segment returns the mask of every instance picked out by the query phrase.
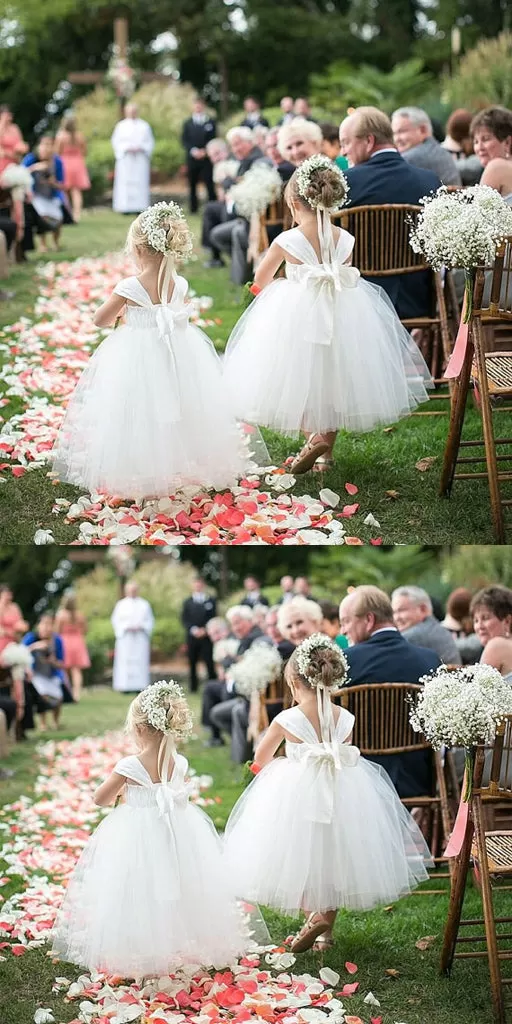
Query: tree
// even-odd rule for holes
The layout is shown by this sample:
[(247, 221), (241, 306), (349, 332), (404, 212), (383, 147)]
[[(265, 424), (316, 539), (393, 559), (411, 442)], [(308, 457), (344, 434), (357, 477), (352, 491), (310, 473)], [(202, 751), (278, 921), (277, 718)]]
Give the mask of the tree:
[(445, 81), (446, 90), (453, 105), (467, 107), (474, 110), (496, 103), (509, 107), (512, 103), (512, 32), (504, 32), (495, 39), (482, 39), (475, 48), (465, 54), (453, 76)]
[(330, 65), (324, 73), (312, 75), (310, 83), (310, 95), (313, 103), (329, 111), (333, 117), (340, 119), (345, 116), (348, 108), (363, 105), (373, 105), (389, 113), (403, 105), (422, 101), (434, 82), (433, 77), (424, 71), (423, 61), (417, 59), (411, 59), (402, 63), (398, 63), (389, 73), (373, 66), (362, 64), (357, 68), (345, 62), (336, 62)]

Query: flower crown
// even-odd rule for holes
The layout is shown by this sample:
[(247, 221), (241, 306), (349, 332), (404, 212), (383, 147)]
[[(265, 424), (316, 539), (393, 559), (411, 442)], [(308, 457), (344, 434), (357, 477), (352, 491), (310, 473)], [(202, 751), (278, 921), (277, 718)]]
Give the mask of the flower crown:
[(171, 201), (158, 203), (148, 208), (140, 217), (140, 229), (150, 246), (156, 251), (166, 256), (172, 255), (179, 259), (186, 259), (192, 255), (193, 249), (193, 240), (182, 209), (179, 205)]
[(333, 209), (343, 204), (349, 189), (349, 185), (345, 176), (337, 165), (324, 155), (316, 154), (303, 161), (296, 173), (296, 181), (298, 194), (314, 209), (322, 209), (320, 198), (311, 198), (309, 194), (312, 183), (312, 176), (314, 171), (332, 171), (338, 180), (338, 187), (335, 191)]
[(185, 739), (191, 735), (193, 727), (193, 721), (191, 713), (186, 701), (183, 689), (173, 680), (160, 680), (149, 686), (140, 694), (140, 708), (146, 716), (149, 725), (166, 735), (171, 735), (178, 739)]
[(346, 659), (339, 647), (325, 635), (320, 633), (315, 633), (301, 643), (297, 650), (296, 664), (300, 673), (312, 687), (317, 687), (323, 685), (321, 670), (314, 667), (311, 662), (311, 653), (317, 649), (326, 649), (336, 654), (336, 674), (332, 684), (332, 688), (338, 688), (346, 681), (348, 673), (348, 664)]

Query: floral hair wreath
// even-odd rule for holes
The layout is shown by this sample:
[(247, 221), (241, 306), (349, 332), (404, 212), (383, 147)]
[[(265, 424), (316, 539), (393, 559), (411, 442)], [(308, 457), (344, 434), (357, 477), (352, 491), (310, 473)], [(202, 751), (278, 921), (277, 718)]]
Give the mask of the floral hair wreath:
[(326, 170), (333, 172), (338, 179), (339, 187), (336, 193), (333, 210), (345, 202), (347, 194), (349, 190), (349, 185), (345, 176), (337, 165), (332, 162), (328, 157), (320, 154), (316, 154), (304, 160), (297, 170), (296, 179), (298, 194), (314, 209), (323, 209), (319, 199), (311, 199), (308, 193), (311, 186), (312, 173), (317, 170), (321, 171)]
[(193, 727), (193, 721), (191, 713), (186, 701), (183, 689), (173, 680), (160, 680), (149, 686), (143, 691), (140, 697), (140, 708), (146, 716), (148, 724), (165, 735), (171, 735), (178, 739), (184, 739), (191, 735)]
[(340, 648), (329, 638), (325, 634), (315, 633), (301, 643), (297, 650), (296, 664), (301, 675), (314, 687), (323, 686), (322, 673), (311, 664), (311, 653), (317, 649), (326, 649), (336, 654), (337, 658), (336, 675), (332, 684), (332, 688), (338, 688), (346, 681), (348, 673), (348, 663)]
[[(193, 251), (193, 240), (182, 209), (179, 205), (171, 201), (157, 203), (147, 209), (140, 217), (140, 228), (150, 246), (156, 251), (166, 256), (172, 255), (179, 259), (185, 259), (191, 256)], [(175, 230), (170, 233), (170, 226), (174, 226)]]

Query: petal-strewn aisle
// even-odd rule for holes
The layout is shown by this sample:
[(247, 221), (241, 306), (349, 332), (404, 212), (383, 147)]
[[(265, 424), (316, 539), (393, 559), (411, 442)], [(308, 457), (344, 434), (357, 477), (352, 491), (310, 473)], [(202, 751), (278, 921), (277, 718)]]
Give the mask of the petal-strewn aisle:
[[(22, 318), (1, 332), (0, 352), (5, 362), (0, 374), (0, 404), (6, 412), (0, 435), (0, 482), (11, 474), (16, 477), (48, 465), (49, 454), (61, 422), (66, 402), (102, 333), (92, 325), (93, 311), (121, 277), (133, 270), (123, 257), (109, 256), (40, 265), (41, 288), (32, 319)], [(240, 482), (239, 486), (220, 495), (187, 487), (168, 498), (139, 507), (112, 496), (83, 494), (74, 501), (56, 496), (53, 513), (76, 525), (76, 542), (82, 544), (135, 543), (158, 544), (320, 544), (361, 543), (358, 537), (347, 537), (344, 522), (362, 510), (359, 503), (343, 504), (343, 498), (331, 491), (322, 491), (319, 498), (300, 493), (300, 484), (282, 467)], [(217, 321), (207, 318), (212, 305), (209, 297), (192, 298), (192, 320), (200, 326), (213, 325)], [(37, 543), (53, 542), (51, 530), (41, 530), (34, 535)], [(371, 534), (380, 529), (371, 513), (365, 520)], [(358, 488), (347, 483), (347, 495), (353, 495)]]
[[(122, 978), (86, 973), (56, 962), (52, 992), (72, 1005), (73, 1024), (125, 1024), (130, 1021), (160, 1024), (215, 1024), (223, 1021), (240, 1024), (250, 1021), (269, 1024), (380, 1024), (382, 1017), (375, 1016), (378, 1001), (368, 992), (362, 1001), (369, 1008), (365, 1020), (351, 1015), (341, 1000), (351, 998), (360, 986), (349, 978), (358, 968), (348, 962), (343, 970), (345, 981), (335, 971), (324, 967), (317, 977), (288, 973), (296, 958), (282, 947), (265, 954), (248, 956), (227, 971), (215, 973), (192, 967), (141, 986), (124, 983)], [(33, 800), (23, 797), (0, 814), (1, 860), (6, 866), (0, 887), (10, 883), (13, 876), (20, 880), (18, 892), (5, 902), (0, 892), (0, 957), (29, 956), (31, 950), (45, 945), (70, 872), (100, 814), (92, 802), (92, 791), (126, 752), (126, 738), (113, 732), (102, 737), (45, 743), (40, 749), (41, 765)], [(212, 777), (195, 777), (194, 801), (204, 806), (217, 802), (210, 792)], [(33, 1020), (40, 1024), (58, 1024), (61, 1020), (48, 1004), (37, 1009)]]

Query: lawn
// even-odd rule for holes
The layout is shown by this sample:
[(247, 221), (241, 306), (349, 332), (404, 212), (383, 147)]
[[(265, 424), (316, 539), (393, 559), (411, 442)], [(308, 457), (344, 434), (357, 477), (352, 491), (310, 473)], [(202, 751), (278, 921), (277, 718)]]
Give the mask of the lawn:
[[(293, 493), (316, 495), (322, 487), (329, 487), (346, 498), (344, 487), (346, 481), (357, 485), (359, 492), (354, 501), (359, 503), (359, 511), (346, 522), (347, 533), (366, 540), (379, 535), (386, 544), (420, 542), (434, 544), (492, 542), (487, 483), (483, 480), (457, 484), (450, 500), (438, 498), (438, 484), (448, 420), (446, 415), (434, 416), (428, 412), (447, 408), (447, 402), (431, 401), (422, 413), (388, 429), (378, 429), (366, 435), (342, 433), (337, 440), (335, 465), (329, 473), (320, 475), (310, 473), (297, 480)], [(52, 529), (58, 543), (68, 543), (76, 537), (78, 528), (51, 514), (55, 497), (74, 498), (80, 493), (74, 488), (63, 485), (55, 486), (42, 469), (17, 478), (6, 472), (0, 491), (0, 529), (5, 543), (31, 543), (36, 528)], [(104, 208), (85, 212), (82, 224), (63, 232), (63, 253), (48, 255), (42, 259), (74, 259), (81, 256), (99, 256), (122, 248), (129, 220)], [(186, 270), (191, 284), (198, 294), (210, 295), (213, 299), (212, 317), (221, 322), (208, 329), (218, 349), (222, 350), (233, 326), (241, 312), (241, 291), (230, 283), (228, 270), (205, 270), (198, 250), (198, 259)], [(38, 288), (33, 255), (30, 263), (14, 269), (9, 284), (16, 292), (15, 299), (0, 305), (0, 328), (32, 314)], [(272, 458), (278, 465), (297, 448), (297, 443), (267, 432), (266, 438)], [(465, 435), (471, 438), (478, 436), (480, 418), (476, 410), (470, 408)], [(5, 420), (21, 409), (20, 400), (14, 397), (1, 411)], [(368, 512), (380, 522), (380, 529), (363, 525)], [(426, 457), (432, 461), (428, 469), (420, 472), (415, 464)], [(510, 427), (503, 423), (502, 431), (510, 434)], [(0, 348), (0, 362), (8, 357)], [(193, 217), (196, 233), (200, 222)], [(511, 418), (506, 412), (500, 419)]]
[[(337, 924), (335, 947), (326, 953), (323, 960), (316, 954), (309, 953), (299, 956), (293, 969), (296, 974), (306, 971), (316, 974), (321, 966), (329, 966), (342, 973), (345, 981), (359, 980), (361, 993), (345, 1000), (347, 1011), (368, 1024), (371, 1017), (381, 1016), (384, 1024), (492, 1024), (487, 968), (484, 961), (465, 961), (457, 963), (450, 979), (439, 976), (440, 945), (448, 900), (446, 895), (423, 895), (410, 896), (391, 907), (381, 908), (369, 913), (340, 913)], [(43, 949), (36, 949), (17, 959), (9, 954), (0, 969), (0, 1024), (31, 1024), (37, 1005), (53, 1007), (56, 1021), (70, 1021), (77, 1013), (76, 1004), (70, 1005), (50, 991), (55, 974), (78, 977), (79, 969), (53, 965)], [(101, 733), (121, 726), (129, 699), (103, 688), (86, 691), (80, 706), (65, 706), (61, 731), (50, 735), (57, 740)], [(241, 789), (240, 770), (232, 767), (227, 749), (209, 750), (203, 746), (201, 735), (187, 746), (187, 756), (196, 771), (214, 776), (213, 794), (222, 800), (210, 810), (217, 826), (222, 828), (231, 807)], [(37, 773), (37, 737), (17, 746), (9, 760), (16, 773), (10, 781), (0, 783), (1, 805), (13, 801), (22, 794), (29, 795)], [(294, 922), (267, 911), (265, 915), (274, 941), (281, 941), (294, 929)], [(472, 888), (466, 902), (466, 911), (473, 916), (479, 912), (479, 899)], [(364, 1005), (362, 997), (370, 989), (381, 1003), (380, 1009)], [(347, 975), (343, 966), (346, 960), (358, 964), (358, 972), (354, 980)], [(4, 897), (19, 889), (19, 880), (15, 879), (0, 891)], [(422, 952), (414, 943), (426, 936), (434, 937), (430, 946)], [(507, 894), (501, 896), (500, 911), (510, 914), (511, 904)], [(198, 698), (192, 698), (197, 721)], [(0, 874), (5, 866), (0, 863)]]

